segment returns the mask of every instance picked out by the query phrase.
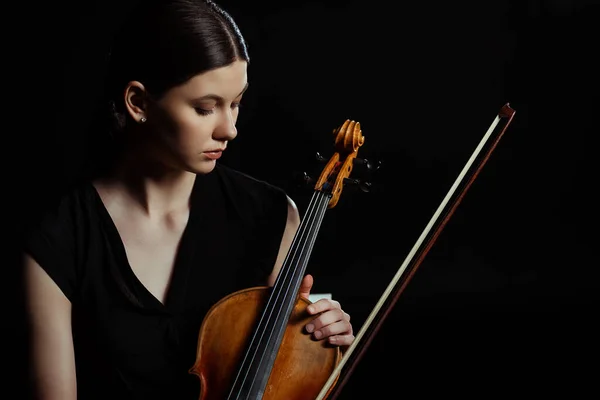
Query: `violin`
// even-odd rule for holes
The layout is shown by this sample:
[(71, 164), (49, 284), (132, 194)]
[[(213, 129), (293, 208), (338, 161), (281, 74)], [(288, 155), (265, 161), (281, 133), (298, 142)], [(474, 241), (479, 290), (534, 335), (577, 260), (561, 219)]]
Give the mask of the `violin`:
[(356, 181), (349, 178), (359, 149), (365, 142), (359, 122), (346, 120), (341, 126), (333, 130), (335, 151), (323, 169), (314, 187), (314, 192), (273, 287), (256, 287), (240, 290), (225, 297), (211, 307), (204, 318), (199, 333), (196, 360), (189, 372), (199, 377), (201, 386), (200, 400), (314, 400), (341, 361), (342, 355), (339, 347), (329, 345), (324, 341), (314, 341), (303, 327), (316, 317), (305, 310), (312, 302), (299, 295), (299, 290), (317, 234), (326, 211), (338, 203), (345, 183)]
[(494, 150), (514, 117), (515, 111), (507, 102), (495, 118), (413, 246), (343, 357), (339, 348), (329, 346), (323, 341), (314, 341), (304, 331), (304, 326), (314, 318), (305, 311), (311, 302), (297, 294), (322, 220), (327, 209), (334, 207), (339, 200), (344, 184), (357, 181), (349, 178), (356, 160), (357, 152), (364, 142), (359, 122), (348, 120), (334, 131), (336, 152), (330, 158), (316, 183), (314, 193), (279, 274), (273, 287), (258, 287), (241, 290), (223, 298), (209, 310), (200, 328), (196, 362), (189, 372), (198, 376), (201, 382), (200, 400), (335, 400), (350, 377), (354, 369), (393, 307)]

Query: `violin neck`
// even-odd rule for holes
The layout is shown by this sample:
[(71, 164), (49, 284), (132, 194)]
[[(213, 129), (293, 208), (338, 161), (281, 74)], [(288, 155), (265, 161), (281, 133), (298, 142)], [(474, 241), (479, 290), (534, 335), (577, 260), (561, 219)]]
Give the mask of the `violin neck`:
[(243, 359), (228, 399), (261, 399), (265, 389), (287, 325), (291, 314), (296, 302), (300, 286), (319, 230), (332, 195), (316, 190), (313, 195), (276, 280)]
[(319, 191), (315, 191), (308, 206), (304, 217), (301, 222), (273, 288), (273, 292), (283, 292), (293, 305), (302, 280), (319, 231), (326, 212), (329, 207), (329, 203), (332, 196), (331, 194)]

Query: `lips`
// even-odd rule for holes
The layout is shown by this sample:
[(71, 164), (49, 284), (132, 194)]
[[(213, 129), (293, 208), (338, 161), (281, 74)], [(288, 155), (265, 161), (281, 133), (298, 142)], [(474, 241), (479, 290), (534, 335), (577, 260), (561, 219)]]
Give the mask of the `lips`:
[(206, 151), (203, 153), (210, 159), (214, 160), (219, 159), (222, 155), (222, 151), (223, 153), (224, 149), (216, 149), (212, 150)]

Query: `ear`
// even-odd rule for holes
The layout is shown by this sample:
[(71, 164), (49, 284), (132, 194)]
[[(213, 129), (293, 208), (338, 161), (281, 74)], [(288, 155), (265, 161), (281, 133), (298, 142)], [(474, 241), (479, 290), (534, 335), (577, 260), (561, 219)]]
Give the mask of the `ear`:
[(124, 103), (127, 111), (131, 118), (139, 123), (144, 122), (146, 117), (147, 97), (147, 93), (143, 84), (137, 81), (132, 81), (127, 84), (124, 93)]

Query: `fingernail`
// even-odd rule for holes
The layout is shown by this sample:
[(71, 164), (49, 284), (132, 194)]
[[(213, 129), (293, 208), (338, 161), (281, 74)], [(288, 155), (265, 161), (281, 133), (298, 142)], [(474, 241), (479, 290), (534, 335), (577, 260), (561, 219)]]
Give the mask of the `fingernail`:
[(319, 339), (320, 337), (321, 339), (322, 333), (321, 331), (320, 331), (316, 331), (314, 334), (315, 338)]
[(313, 331), (314, 329), (314, 325), (312, 324), (308, 324), (307, 326), (306, 324), (306, 329), (309, 333)]
[(314, 313), (314, 307), (312, 306), (308, 306), (310, 307), (307, 307), (308, 312), (312, 313), (313, 311)]

